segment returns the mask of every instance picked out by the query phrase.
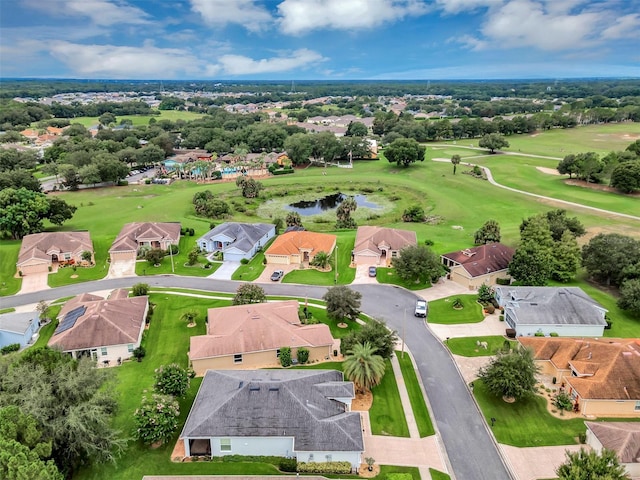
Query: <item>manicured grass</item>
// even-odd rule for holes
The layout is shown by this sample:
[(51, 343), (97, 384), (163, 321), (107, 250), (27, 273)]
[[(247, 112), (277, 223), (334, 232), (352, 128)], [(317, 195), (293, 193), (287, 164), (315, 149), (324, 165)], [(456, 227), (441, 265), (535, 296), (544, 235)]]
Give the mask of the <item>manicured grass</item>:
[(429, 468), (430, 475), (432, 480), (450, 480), (451, 476), (443, 472), (436, 470), (432, 468)]
[(18, 292), (21, 286), (22, 280), (23, 279), (14, 277), (17, 271), (16, 264), (21, 243), (21, 240), (4, 240), (0, 242), (0, 296), (5, 296), (12, 295)]
[(190, 289), (180, 288), (171, 288), (157, 287), (153, 287), (152, 290), (155, 293), (168, 293), (179, 294), (183, 293), (215, 297), (233, 298), (235, 294), (222, 292), (215, 292), (203, 290)]
[[(505, 336), (480, 336), (478, 337), (471, 337), (451, 338), (445, 342), (446, 345), (453, 354), (469, 357), (488, 356), (494, 355), (503, 348), (506, 340), (514, 347), (519, 342), (507, 340)], [(477, 346), (476, 342), (487, 342), (488, 347), (487, 349)]]
[[(351, 260), (351, 253), (353, 249), (355, 240), (355, 231), (330, 232), (337, 236), (338, 273), (337, 284), (344, 285), (352, 283), (355, 278), (355, 269), (349, 267)], [(334, 251), (329, 262), (333, 270), (326, 272), (321, 272), (312, 268), (306, 269), (295, 270), (285, 275), (281, 283), (297, 283), (313, 285), (325, 285), (327, 286), (335, 284), (335, 259), (336, 251)]]
[(386, 370), (381, 383), (372, 389), (374, 398), (372, 407), (369, 411), (372, 433), (375, 435), (385, 435), (403, 437), (409, 437), (409, 433), (404, 410), (399, 394), (396, 381), (390, 361), (388, 358), (385, 362)]
[[(484, 318), (481, 305), (477, 301), (477, 295), (473, 294), (471, 295), (457, 295), (429, 302), (428, 307), (428, 322), (436, 324), (452, 324), (475, 323), (482, 322)], [(462, 300), (463, 308), (459, 310), (454, 309), (452, 305), (456, 298)]]
[(342, 372), (342, 362), (324, 362), (320, 363), (311, 364), (303, 365), (297, 365), (288, 368), (295, 369), (310, 369), (333, 370), (337, 370)]
[[(117, 123), (119, 124), (121, 120), (128, 119), (132, 121), (133, 126), (148, 125), (151, 118), (155, 118), (157, 120), (167, 119), (173, 121), (179, 120), (179, 119), (188, 121), (200, 118), (204, 116), (204, 114), (193, 112), (169, 110), (160, 110), (160, 115), (121, 115), (117, 116)], [(88, 128), (98, 124), (98, 117), (77, 117), (68, 119), (72, 124), (79, 123)]]
[(402, 352), (396, 351), (396, 356), (399, 362), (415, 420), (419, 431), (420, 437), (433, 436), (435, 432), (425, 400), (420, 387), (411, 357), (407, 354), (403, 357)]
[(111, 244), (105, 237), (99, 237), (93, 241), (95, 253), (95, 265), (91, 267), (77, 267), (74, 271), (74, 267), (67, 267), (59, 268), (57, 272), (49, 274), (47, 279), (49, 287), (57, 287), (70, 284), (102, 279), (107, 275), (109, 268), (107, 261), (108, 251)]
[(421, 279), (418, 283), (401, 279), (394, 268), (378, 267), (376, 278), (379, 283), (397, 285), (410, 290), (420, 290), (432, 287), (431, 282), (426, 278)]
[[(326, 309), (309, 306), (308, 310), (313, 316), (313, 318), (318, 320), (322, 323), (328, 325), (331, 331), (331, 335), (335, 338), (342, 338), (349, 334), (352, 331), (356, 331), (362, 328), (360, 324), (356, 322), (347, 321), (343, 322), (348, 326), (344, 328), (337, 327), (339, 322), (328, 318)], [(301, 304), (301, 309), (304, 307)]]
[(240, 281), (253, 282), (261, 275), (265, 268), (264, 261), (264, 252), (260, 251), (252, 258), (248, 264), (242, 265), (236, 269), (232, 275), (231, 279)]
[(136, 275), (161, 275), (172, 274), (189, 276), (204, 277), (211, 275), (222, 265), (218, 262), (211, 263), (211, 268), (203, 268), (207, 261), (204, 256), (199, 256), (197, 265), (191, 266), (187, 264), (189, 252), (195, 247), (198, 236), (181, 236), (179, 243), (179, 252), (173, 256), (173, 268), (171, 256), (167, 255), (158, 267), (151, 265), (146, 261), (136, 262)]
[(15, 312), (15, 308), (10, 307), (8, 308), (0, 309), (0, 314), (10, 313)]
[(576, 444), (578, 435), (585, 432), (584, 419), (578, 418), (565, 420), (554, 417), (547, 411), (546, 400), (539, 396), (536, 396), (509, 404), (491, 395), (480, 380), (475, 380), (474, 385), (474, 396), (489, 426), (491, 417), (497, 419), (492, 429), (498, 442), (519, 447), (525, 447)]

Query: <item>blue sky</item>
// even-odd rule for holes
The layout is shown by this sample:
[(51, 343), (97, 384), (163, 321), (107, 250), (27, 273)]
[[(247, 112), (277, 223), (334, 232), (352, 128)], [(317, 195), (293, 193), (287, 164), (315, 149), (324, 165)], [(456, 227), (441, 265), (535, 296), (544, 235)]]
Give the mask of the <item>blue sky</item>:
[(53, 77), (135, 79), (333, 79), (425, 79), (564, 78), (587, 77), (640, 77), (640, 0), (218, 0), (0, 0), (0, 77)]

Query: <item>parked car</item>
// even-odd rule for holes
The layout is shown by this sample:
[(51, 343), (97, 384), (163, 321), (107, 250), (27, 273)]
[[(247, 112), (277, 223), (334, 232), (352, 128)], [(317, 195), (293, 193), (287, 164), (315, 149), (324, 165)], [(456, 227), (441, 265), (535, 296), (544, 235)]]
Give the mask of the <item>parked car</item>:
[(416, 303), (414, 314), (417, 318), (418, 317), (426, 318), (427, 316), (428, 309), (427, 302), (423, 300), (417, 300)]
[(370, 266), (368, 271), (369, 277), (376, 277), (377, 273), (377, 268), (374, 266)]
[(282, 270), (277, 270), (273, 272), (270, 278), (273, 281), (279, 281), (284, 275), (284, 271)]

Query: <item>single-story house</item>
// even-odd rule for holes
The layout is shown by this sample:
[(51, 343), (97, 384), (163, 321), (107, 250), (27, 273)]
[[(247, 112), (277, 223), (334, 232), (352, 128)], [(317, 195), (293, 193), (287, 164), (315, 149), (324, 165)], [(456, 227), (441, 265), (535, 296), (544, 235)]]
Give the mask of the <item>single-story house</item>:
[(278, 236), (265, 252), (265, 257), (268, 264), (296, 264), (300, 265), (310, 263), (318, 252), (324, 252), (331, 255), (336, 245), (337, 237), (335, 235), (305, 231), (291, 231)]
[(60, 322), (48, 343), (49, 346), (70, 354), (75, 358), (90, 357), (100, 365), (118, 364), (131, 357), (134, 350), (140, 346), (149, 304), (147, 296), (129, 297), (127, 290), (116, 290), (106, 299), (92, 294), (82, 294), (68, 301), (61, 310), (58, 316)]
[(208, 309), (207, 334), (202, 336), (191, 336), (190, 341), (189, 358), (193, 369), (198, 376), (204, 375), (207, 369), (243, 369), (279, 366), (280, 347), (291, 347), (292, 358), (296, 358), (298, 349), (303, 346), (309, 350), (309, 362), (323, 361), (330, 357), (334, 340), (328, 326), (324, 324), (303, 325), (299, 318), (299, 303), (293, 300), (279, 302), (252, 304)]
[(224, 260), (238, 262), (244, 259), (250, 260), (258, 251), (264, 247), (269, 240), (275, 236), (275, 225), (271, 224), (259, 223), (252, 224), (246, 223), (227, 222), (217, 226), (201, 237), (197, 240), (197, 244), (202, 250), (210, 253), (217, 252), (222, 252), (224, 256)]
[(581, 289), (577, 287), (527, 287), (504, 286), (495, 288), (495, 296), (499, 305), (504, 308), (504, 318), (508, 328), (515, 329), (517, 336), (527, 336), (543, 334), (547, 336), (553, 333), (559, 336), (592, 337), (601, 337), (607, 324), (605, 317), (608, 310), (590, 297)]
[(389, 228), (373, 226), (359, 226), (357, 231), (353, 253), (353, 260), (356, 265), (378, 265), (387, 266), (391, 264), (392, 258), (398, 256), (400, 250), (408, 246), (413, 246), (417, 245), (417, 237), (415, 232), (411, 231)]
[[(23, 238), (18, 258), (17, 268), (24, 275), (48, 272), (54, 263), (63, 265), (67, 264), (88, 265), (94, 261), (94, 251), (89, 232), (83, 231), (75, 232), (47, 232), (27, 235)], [(91, 261), (83, 261), (82, 254), (86, 251), (91, 253)]]
[(125, 224), (113, 243), (109, 251), (112, 262), (119, 260), (135, 260), (139, 249), (145, 247), (152, 248), (168, 249), (170, 245), (178, 245), (180, 238), (181, 224), (177, 222), (164, 223), (145, 222), (141, 223), (131, 223)]
[(507, 271), (515, 250), (500, 243), (492, 243), (452, 252), (441, 255), (443, 266), (450, 268), (449, 279), (472, 290), (478, 289), (482, 284), (495, 285), (499, 278), (510, 278)]
[(631, 477), (635, 478), (640, 477), (640, 423), (636, 422), (585, 422), (587, 429), (586, 433), (587, 443), (593, 450), (599, 453), (604, 449), (612, 450), (616, 453), (621, 465), (625, 467), (627, 474)]
[(349, 461), (354, 471), (359, 468), (364, 447), (360, 413), (350, 411), (351, 401), (355, 397), (353, 382), (344, 382), (342, 373), (334, 370), (269, 370), (223, 371), (209, 370), (204, 377), (180, 437), (184, 444), (186, 456), (266, 455), (296, 458), (298, 462)]
[(522, 337), (518, 340), (524, 346), (532, 349), (536, 363), (540, 366), (542, 373), (556, 378), (556, 385), (563, 386), (574, 402), (574, 407), (585, 416), (606, 417), (640, 417), (640, 339), (619, 339), (613, 338), (585, 339), (542, 337)]
[(40, 327), (38, 312), (13, 312), (11, 313), (0, 314), (0, 348), (13, 344), (20, 344), (21, 348), (30, 343)]

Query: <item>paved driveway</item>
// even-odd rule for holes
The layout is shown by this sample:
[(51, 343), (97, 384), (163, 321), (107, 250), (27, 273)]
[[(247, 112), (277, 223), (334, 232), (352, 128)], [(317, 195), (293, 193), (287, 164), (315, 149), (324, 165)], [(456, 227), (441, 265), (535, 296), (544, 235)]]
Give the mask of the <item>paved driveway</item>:
[(266, 264), (264, 270), (260, 276), (254, 282), (261, 283), (273, 283), (270, 279), (272, 273), (277, 270), (283, 270), (286, 274), (292, 271), (299, 269), (299, 265), (286, 265), (270, 264)]
[(220, 267), (212, 274), (207, 277), (209, 278), (223, 280), (231, 280), (232, 274), (240, 267), (241, 263), (234, 261), (224, 261)]
[(43, 272), (39, 273), (34, 273), (26, 275), (22, 277), (22, 284), (19, 293), (29, 293), (49, 289), (48, 282), (48, 272)]
[(495, 314), (485, 316), (485, 318), (482, 322), (474, 323), (449, 325), (430, 323), (429, 326), (433, 333), (443, 341), (448, 337), (452, 338), (459, 337), (490, 336), (488, 335), (504, 335), (507, 327), (504, 321), (499, 321), (499, 312), (497, 309)]
[(356, 270), (355, 280), (351, 283), (356, 284), (377, 284), (378, 282), (376, 277), (370, 277), (368, 271), (369, 273), (369, 265), (357, 265)]
[(131, 260), (119, 260), (110, 262), (109, 270), (108, 274), (106, 278), (112, 279), (117, 278), (131, 277), (136, 275), (135, 270), (136, 262), (135, 258)]
[[(566, 450), (575, 452), (580, 450), (581, 445), (556, 446), (521, 448), (501, 444), (500, 447), (511, 465), (518, 480), (532, 480), (542, 478), (556, 478), (555, 469), (566, 460), (565, 455)], [(588, 449), (588, 446), (582, 446)]]

